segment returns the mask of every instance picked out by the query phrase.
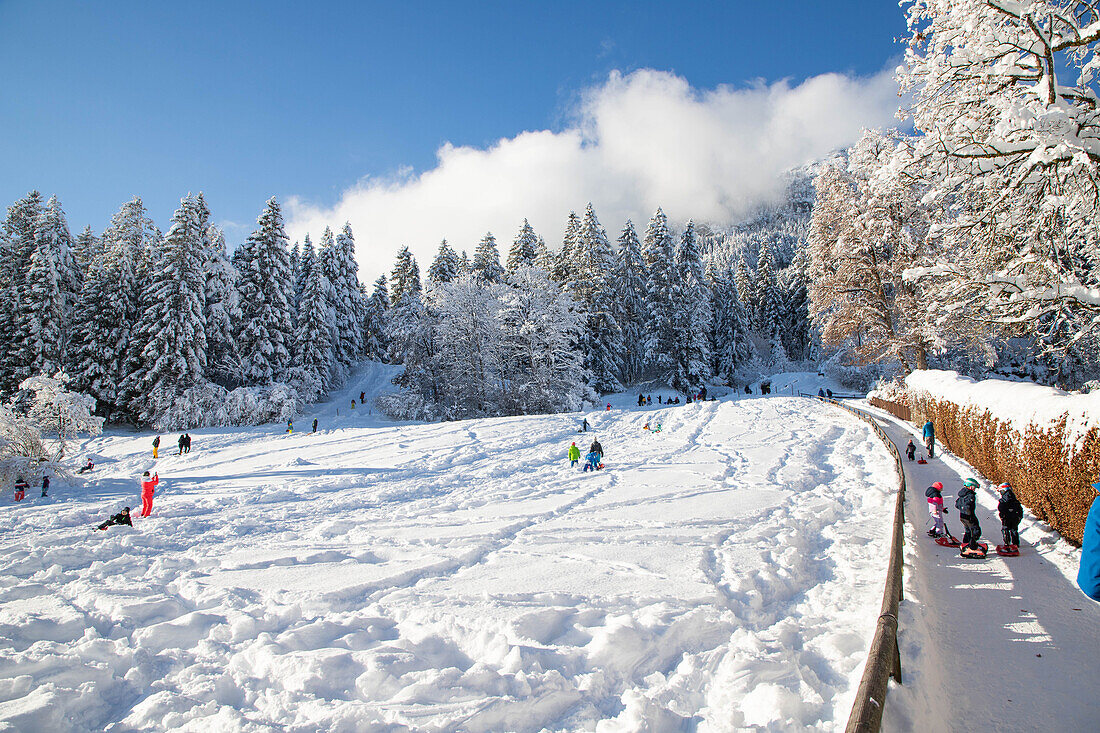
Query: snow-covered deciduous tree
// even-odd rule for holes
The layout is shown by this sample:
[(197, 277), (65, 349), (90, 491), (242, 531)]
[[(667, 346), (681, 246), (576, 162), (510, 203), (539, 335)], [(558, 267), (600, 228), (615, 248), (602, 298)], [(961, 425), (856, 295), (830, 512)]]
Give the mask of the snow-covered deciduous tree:
[(919, 134), (909, 150), (900, 147), (888, 170), (923, 182), (923, 201), (932, 209), (942, 248), (911, 276), (920, 277), (930, 299), (956, 314), (968, 313), (975, 332), (992, 327), (1002, 335), (1038, 335), (1050, 351), (1063, 354), (1088, 343), (1086, 359), (1096, 360), (1100, 346), (1100, 244), (1100, 103), (1096, 83), (1100, 37), (1100, 9), (1095, 3), (1072, 0), (1017, 2), (1006, 0), (918, 0), (909, 7), (909, 47), (898, 77), (903, 91), (911, 95), (910, 113)]
[(809, 243), (811, 266), (810, 311), (826, 346), (848, 346), (863, 362), (896, 361), (907, 369), (925, 368), (929, 344), (919, 295), (902, 275), (921, 256), (927, 229), (918, 197), (889, 195), (884, 190), (876, 190), (862, 173), (852, 174), (828, 167), (817, 177), (817, 202), (813, 215)]
[(550, 279), (546, 270), (540, 267), (520, 267), (512, 273), (509, 285), (500, 292), (500, 318), (507, 369), (503, 410), (511, 414), (547, 413), (580, 410), (585, 400), (596, 398), (588, 387), (591, 377), (585, 370), (580, 356), (573, 346), (583, 325), (583, 318), (568, 295)]
[(632, 222), (628, 219), (618, 239), (618, 250), (614, 266), (614, 288), (613, 313), (622, 333), (621, 381), (625, 384), (632, 384), (642, 379), (646, 368), (646, 343), (648, 339), (647, 329), (649, 316), (647, 306), (647, 288), (648, 276), (638, 237)]
[(472, 271), (477, 281), (483, 284), (494, 284), (502, 282), (505, 271), (501, 264), (495, 237), (488, 231), (479, 243), (476, 249), (472, 265)]
[(458, 276), (461, 265), (458, 255), (444, 238), (440, 245), (435, 258), (428, 271), (428, 280), (433, 283), (442, 283), (449, 282)]
[(257, 222), (259, 226), (238, 251), (239, 287), (242, 317), (238, 339), (238, 350), (241, 356), (243, 378), (246, 385), (266, 385), (284, 379), (290, 360), (289, 346), (293, 336), (292, 316), (288, 296), (292, 292), (287, 239), (279, 204), (273, 196), (267, 203)]
[(27, 417), (41, 433), (57, 437), (58, 447), (53, 460), (60, 460), (65, 454), (69, 442), (77, 435), (95, 436), (101, 434), (104, 418), (92, 415), (96, 405), (96, 399), (85, 394), (70, 391), (66, 388), (67, 378), (61, 371), (53, 376), (39, 375), (24, 380), (20, 385), (21, 389), (33, 392), (33, 397)]
[(519, 268), (536, 264), (538, 238), (526, 217), (509, 251), (507, 262), (507, 268), (508, 272), (514, 272)]
[(185, 391), (206, 383), (207, 349), (205, 313), (205, 281), (208, 250), (203, 243), (209, 223), (209, 212), (201, 197), (187, 195), (174, 215), (172, 225), (164, 240), (150, 280), (148, 304), (136, 328), (136, 337), (142, 345), (141, 358), (145, 368), (129, 377), (133, 384), (126, 386), (129, 393), (136, 395), (129, 407), (143, 423), (154, 424)]

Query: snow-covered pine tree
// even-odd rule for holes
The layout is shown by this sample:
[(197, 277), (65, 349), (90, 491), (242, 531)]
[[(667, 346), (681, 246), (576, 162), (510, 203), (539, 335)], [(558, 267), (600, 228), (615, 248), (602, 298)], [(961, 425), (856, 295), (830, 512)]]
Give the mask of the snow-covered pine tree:
[(458, 276), (461, 265), (458, 255), (444, 238), (440, 245), (435, 258), (428, 271), (428, 280), (433, 283), (442, 283), (449, 282)]
[(14, 363), (16, 379), (23, 379), (41, 374), (52, 376), (67, 364), (71, 319), (78, 295), (79, 277), (71, 256), (71, 237), (64, 214), (56, 197), (51, 197), (33, 225), (34, 245), (24, 280), (10, 358)]
[[(230, 390), (242, 382), (240, 358), (235, 339), (241, 318), (241, 311), (237, 288), (238, 274), (227, 255), (224, 235), (219, 228), (209, 225), (204, 243), (205, 309), (207, 348), (207, 379)], [(308, 249), (312, 257), (312, 245)]]
[(419, 267), (414, 257), (407, 246), (403, 246), (397, 256), (391, 275), (389, 293), (390, 302), (395, 308), (408, 295), (420, 296), (422, 290)]
[(575, 250), (580, 240), (581, 232), (581, 220), (573, 210), (568, 217), (564, 235), (562, 247), (554, 258), (554, 265), (550, 272), (552, 279), (559, 283), (565, 284), (572, 279), (575, 265)]
[(750, 270), (745, 261), (743, 253), (739, 256), (736, 267), (735, 283), (747, 320), (748, 328), (757, 329), (759, 308), (756, 290), (754, 273)]
[(622, 332), (614, 316), (614, 288), (613, 257), (606, 233), (597, 218), (590, 202), (586, 207), (579, 239), (573, 250), (573, 278), (568, 287), (580, 306), (585, 319), (579, 342), (584, 358), (584, 366), (592, 374), (592, 387), (600, 393), (620, 391), (623, 385), (618, 378), (621, 368), (620, 358), (623, 350)]
[(299, 248), (295, 242), (297, 253), (296, 260), (294, 249), (291, 253), (291, 257), (294, 280), (294, 297), (292, 303), (295, 315), (295, 323), (297, 323), (297, 315), (302, 294), (303, 293), (311, 275), (309, 268), (316, 266), (318, 256), (308, 232), (304, 237), (304, 244)]
[(675, 389), (691, 394), (698, 390), (710, 376), (710, 353), (709, 346), (712, 318), (710, 294), (705, 277), (701, 253), (695, 236), (694, 223), (689, 221), (682, 235), (676, 254), (675, 269), (679, 276), (675, 291), (673, 315), (674, 331), (671, 354), (672, 360), (670, 384)]
[(487, 232), (476, 248), (472, 266), (473, 273), (478, 282), (485, 284), (495, 284), (502, 282), (505, 271), (500, 262), (500, 257), (495, 238), (491, 232)]
[(202, 245), (209, 222), (209, 211), (200, 197), (188, 195), (181, 202), (155, 262), (149, 284), (149, 304), (135, 330), (142, 345), (141, 355), (146, 368), (133, 376), (134, 384), (127, 390), (137, 396), (129, 406), (142, 422), (153, 425), (172, 408), (185, 391), (205, 384), (207, 343), (205, 329), (205, 269), (207, 253)]
[(652, 372), (660, 379), (671, 379), (674, 361), (672, 355), (675, 338), (675, 302), (678, 277), (676, 273), (676, 256), (673, 238), (668, 226), (667, 217), (659, 207), (650, 221), (644, 238), (642, 251), (648, 277), (647, 286), (647, 304), (648, 308), (646, 352), (647, 361)]
[(293, 296), (290, 298), (292, 310), (296, 314), (300, 297), (299, 282), (302, 276), (301, 269), (301, 246), (296, 239), (289, 251), (290, 270), (293, 287)]
[(623, 340), (620, 379), (625, 384), (632, 384), (642, 379), (646, 369), (646, 344), (648, 340), (647, 273), (638, 236), (632, 223), (628, 219), (618, 239), (618, 250), (615, 262), (615, 281), (614, 316), (621, 329)]
[(536, 244), (536, 258), (535, 262), (536, 266), (541, 268), (549, 275), (553, 269), (554, 263), (554, 256), (549, 250), (543, 237), (539, 234)]
[(19, 360), (13, 357), (21, 347), (16, 332), (25, 292), (26, 275), (35, 246), (35, 228), (37, 220), (44, 210), (41, 193), (32, 191), (8, 207), (8, 213), (4, 224), (5, 242), (5, 254), (0, 272), (0, 283), (5, 307), (0, 309), (0, 347), (8, 357), (0, 360), (0, 393), (10, 394), (16, 391), (21, 380), (17, 377)]
[(808, 271), (810, 264), (806, 247), (799, 247), (790, 265), (779, 274), (779, 282), (783, 305), (783, 323), (781, 331), (784, 347), (789, 358), (797, 361), (809, 359), (812, 340), (809, 312)]
[(466, 250), (462, 250), (459, 259), (458, 275), (464, 275), (472, 272), (472, 264), (467, 254)]
[(281, 209), (276, 199), (271, 197), (257, 221), (259, 228), (250, 235), (241, 261), (239, 286), (242, 319), (238, 340), (238, 349), (242, 362), (242, 375), (246, 385), (266, 385), (284, 379), (289, 364), (290, 356), (288, 347), (293, 337), (293, 325), (288, 296), (292, 292), (288, 250), (288, 239), (284, 229)]
[[(330, 278), (334, 297), (334, 310), (337, 338), (332, 344), (334, 353), (343, 373), (350, 373), (363, 354), (362, 322), (364, 309), (358, 277), (358, 265), (355, 258), (355, 246), (354, 237), (349, 223), (345, 223), (335, 241), (334, 257), (326, 263), (326, 275)], [(331, 272), (327, 271), (330, 266), (335, 267)]]
[(739, 368), (757, 356), (749, 334), (748, 318), (737, 292), (733, 273), (729, 271), (723, 272), (708, 267), (708, 276), (710, 283), (713, 318), (713, 374), (727, 384), (733, 385)]
[(309, 244), (302, 253), (302, 270), (310, 274), (303, 291), (295, 331), (293, 365), (301, 371), (302, 381), (311, 383), (318, 394), (326, 391), (331, 385), (331, 372), (337, 361), (331, 340), (330, 315), (328, 300), (329, 286), (322, 268), (316, 263), (313, 248)]
[(100, 240), (95, 234), (89, 225), (85, 225), (84, 229), (73, 241), (72, 257), (75, 265), (81, 276), (81, 287), (84, 278), (88, 273), (91, 263), (102, 250)]
[(121, 207), (101, 236), (101, 249), (89, 269), (89, 277), (79, 298), (74, 321), (75, 340), (70, 372), (74, 387), (97, 398), (101, 409), (107, 413), (127, 413), (132, 395), (126, 393), (122, 385), (134, 382), (133, 375), (145, 368), (141, 353), (142, 344), (135, 329), (144, 311), (153, 251), (160, 246), (162, 235), (148, 216), (140, 198), (136, 197)]
[(368, 359), (379, 361), (383, 361), (387, 358), (388, 348), (388, 313), (390, 306), (386, 276), (382, 275), (375, 281), (373, 290), (365, 308), (364, 329), (366, 337), (365, 354)]
[(507, 270), (514, 273), (519, 267), (531, 266), (536, 263), (538, 237), (526, 218), (525, 218), (509, 252), (507, 260)]
[(762, 336), (768, 339), (772, 346), (772, 358), (782, 361), (787, 358), (783, 348), (782, 326), (783, 322), (783, 307), (782, 294), (779, 288), (772, 249), (767, 243), (762, 243), (759, 252), (755, 286), (759, 305), (759, 321), (757, 326)]

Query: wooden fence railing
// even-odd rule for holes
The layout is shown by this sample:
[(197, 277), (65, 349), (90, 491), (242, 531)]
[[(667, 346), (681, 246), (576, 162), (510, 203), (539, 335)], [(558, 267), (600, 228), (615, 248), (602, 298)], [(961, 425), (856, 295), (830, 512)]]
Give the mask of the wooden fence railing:
[(876, 397), (872, 397), (867, 400), (873, 406), (885, 410), (894, 416), (904, 421), (911, 422), (911, 410), (908, 405), (901, 403), (880, 399)]
[(880, 729), (889, 678), (893, 677), (900, 685), (901, 677), (900, 653), (897, 640), (899, 603), (902, 597), (903, 575), (904, 513), (906, 483), (901, 454), (882, 428), (866, 413), (833, 400), (818, 397), (821, 401), (830, 403), (855, 415), (869, 424), (894, 455), (899, 481), (894, 516), (887, 574), (880, 614), (861, 680), (846, 729), (846, 733), (877, 733)]

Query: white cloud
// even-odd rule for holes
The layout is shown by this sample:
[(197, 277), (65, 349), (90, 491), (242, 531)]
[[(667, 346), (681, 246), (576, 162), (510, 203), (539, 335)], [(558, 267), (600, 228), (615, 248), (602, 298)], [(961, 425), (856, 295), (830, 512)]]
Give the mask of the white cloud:
[(683, 78), (663, 71), (641, 70), (625, 75), (613, 72), (605, 83), (584, 93), (567, 130), (524, 132), (483, 149), (445, 145), (438, 151), (436, 167), (420, 173), (405, 171), (387, 178), (366, 178), (345, 192), (333, 208), (316, 207), (296, 197), (287, 200), (288, 231), (293, 241), (310, 231), (315, 241), (326, 224), (336, 229), (349, 220), (356, 237), (362, 279), (369, 282), (390, 268), (397, 249), (407, 244), (425, 272), (442, 238), (470, 253), (487, 230), (495, 234), (503, 257), (525, 216), (553, 249), (559, 245), (568, 211), (582, 209), (590, 200), (612, 239), (629, 217), (641, 231), (658, 205), (676, 222), (690, 218), (720, 225), (734, 222), (781, 193), (781, 173), (855, 142), (863, 128), (890, 126), (898, 103), (891, 70), (865, 79), (825, 73), (792, 87), (785, 82), (741, 88), (693, 89)]

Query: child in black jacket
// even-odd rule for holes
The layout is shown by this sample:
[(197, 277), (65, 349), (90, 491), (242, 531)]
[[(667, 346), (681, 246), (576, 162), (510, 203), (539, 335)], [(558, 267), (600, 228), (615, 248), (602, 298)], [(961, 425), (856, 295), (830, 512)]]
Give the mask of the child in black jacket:
[(1002, 522), (1002, 533), (1005, 544), (1017, 548), (1019, 544), (1018, 526), (1023, 516), (1023, 507), (1015, 496), (1011, 487), (1007, 482), (999, 485), (1000, 497), (998, 504), (998, 513)]

